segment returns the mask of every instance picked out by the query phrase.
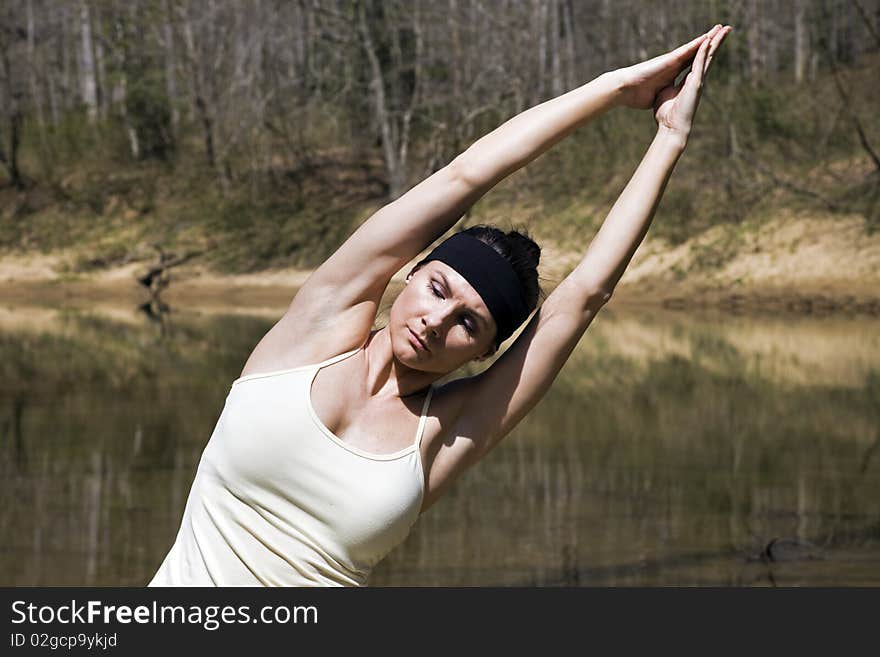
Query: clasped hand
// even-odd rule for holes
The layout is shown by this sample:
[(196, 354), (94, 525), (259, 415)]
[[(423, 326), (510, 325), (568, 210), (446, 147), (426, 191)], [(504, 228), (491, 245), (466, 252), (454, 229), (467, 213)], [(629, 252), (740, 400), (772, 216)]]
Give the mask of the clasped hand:
[[(644, 109), (652, 108), (659, 129), (672, 133), (686, 140), (690, 132), (705, 78), (717, 49), (733, 28), (718, 24), (706, 33), (672, 51), (638, 64), (613, 71), (620, 89), (620, 105)], [(674, 84), (676, 78), (689, 64), (692, 69), (679, 85)]]

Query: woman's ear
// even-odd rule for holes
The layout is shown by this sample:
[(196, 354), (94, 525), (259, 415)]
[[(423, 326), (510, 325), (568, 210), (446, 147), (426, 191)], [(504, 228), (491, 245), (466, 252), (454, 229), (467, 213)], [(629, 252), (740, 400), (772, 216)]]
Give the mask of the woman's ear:
[(421, 268), (422, 264), (416, 264), (410, 271), (406, 277), (405, 282), (405, 284), (408, 283), (415, 273)]

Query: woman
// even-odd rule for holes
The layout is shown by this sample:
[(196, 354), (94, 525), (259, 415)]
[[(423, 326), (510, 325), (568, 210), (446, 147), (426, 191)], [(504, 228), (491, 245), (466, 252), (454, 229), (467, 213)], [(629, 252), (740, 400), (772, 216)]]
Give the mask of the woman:
[[(595, 315), (608, 299), (648, 228), (667, 181), (688, 140), (704, 79), (714, 53), (732, 28), (719, 26), (668, 54), (605, 74), (577, 89), (523, 112), (481, 139), (444, 168), (374, 214), (306, 281), (279, 322), (260, 340), (231, 389), (218, 423), (201, 459), (176, 540), (150, 585), (364, 585), (373, 566), (405, 538), (420, 513), (430, 508), (456, 478), (495, 447), (544, 395)], [(578, 266), (550, 294), (507, 351), (482, 373), (435, 386), (435, 382), (468, 362), (488, 358), (530, 315), (538, 303), (537, 268), (539, 248), (525, 236), (482, 227), (453, 235), (408, 272), (405, 287), (394, 302), (386, 327), (371, 331), (382, 294), (395, 273), (453, 225), (472, 204), (507, 175), (531, 161), (582, 124), (616, 105), (654, 109), (658, 134)], [(675, 78), (690, 63), (691, 71), (680, 85), (673, 86)]]

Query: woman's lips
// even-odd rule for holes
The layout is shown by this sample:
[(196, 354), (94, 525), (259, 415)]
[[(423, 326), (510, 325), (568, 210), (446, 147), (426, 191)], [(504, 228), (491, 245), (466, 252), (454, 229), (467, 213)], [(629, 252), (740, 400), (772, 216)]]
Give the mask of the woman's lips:
[(411, 344), (419, 350), (428, 351), (427, 347), (411, 329), (409, 329), (410, 339)]

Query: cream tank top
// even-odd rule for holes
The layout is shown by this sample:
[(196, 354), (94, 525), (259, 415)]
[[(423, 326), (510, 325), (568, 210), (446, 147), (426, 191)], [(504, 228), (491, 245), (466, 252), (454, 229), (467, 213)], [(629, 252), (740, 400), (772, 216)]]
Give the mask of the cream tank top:
[(241, 377), (233, 382), (220, 417), (201, 457), (176, 540), (148, 586), (364, 586), (371, 569), (407, 536), (418, 517), (424, 494), (424, 476), (419, 449), (433, 387), (428, 390), (412, 445), (392, 454), (373, 454), (344, 443), (321, 422), (312, 406), (310, 390), (318, 371), (361, 351), (356, 349), (314, 365)]

